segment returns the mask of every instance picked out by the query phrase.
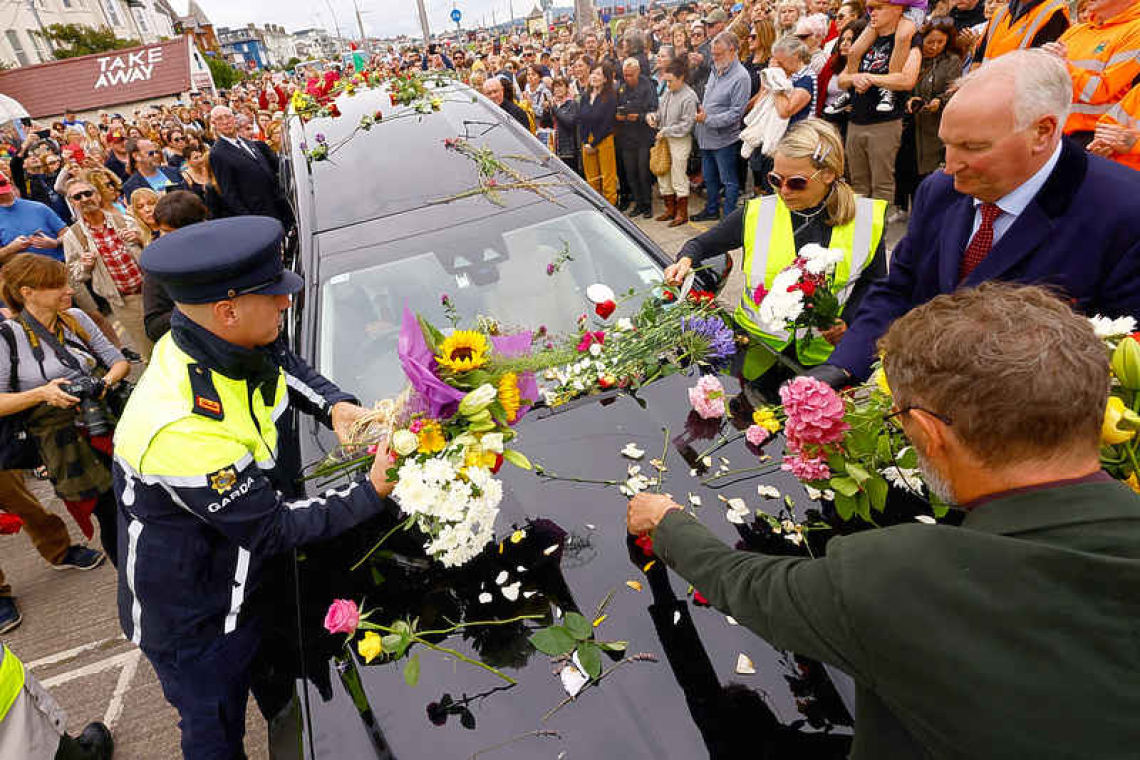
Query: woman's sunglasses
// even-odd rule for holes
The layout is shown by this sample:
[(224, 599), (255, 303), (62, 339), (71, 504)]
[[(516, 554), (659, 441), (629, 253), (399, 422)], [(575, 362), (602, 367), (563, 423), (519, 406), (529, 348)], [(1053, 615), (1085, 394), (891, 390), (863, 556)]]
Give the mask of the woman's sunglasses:
[(94, 197), (96, 191), (90, 190), (86, 190), (82, 191), (78, 191), (70, 196), (71, 200), (78, 201)]
[(771, 171), (767, 176), (769, 182), (773, 190), (779, 190), (786, 186), (790, 191), (796, 192), (800, 192), (806, 189), (810, 181), (816, 178), (821, 170), (818, 170), (809, 177), (805, 177), (801, 175), (795, 175), (786, 178), (781, 175)]

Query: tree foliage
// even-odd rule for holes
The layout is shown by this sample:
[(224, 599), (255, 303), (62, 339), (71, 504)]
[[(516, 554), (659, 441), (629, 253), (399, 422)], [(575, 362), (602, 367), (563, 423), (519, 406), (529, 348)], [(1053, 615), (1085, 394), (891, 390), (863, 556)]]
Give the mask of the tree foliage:
[(33, 32), (51, 42), (54, 48), (54, 55), (58, 60), (90, 54), (135, 47), (143, 44), (138, 40), (118, 38), (112, 30), (105, 26), (97, 28), (76, 24), (50, 24), (42, 31)]
[(244, 74), (226, 61), (220, 58), (212, 56), (207, 56), (206, 60), (211, 72), (216, 87), (220, 89), (230, 89), (244, 78)]
[(300, 58), (293, 56), (285, 63), (284, 68), (286, 70), (291, 70), (298, 64), (302, 62)]

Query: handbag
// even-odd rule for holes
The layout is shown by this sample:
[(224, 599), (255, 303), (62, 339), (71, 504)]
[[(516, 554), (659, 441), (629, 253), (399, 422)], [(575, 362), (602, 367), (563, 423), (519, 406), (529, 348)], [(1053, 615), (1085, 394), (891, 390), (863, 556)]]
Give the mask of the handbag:
[[(34, 439), (28, 432), (26, 424), (26, 413), (20, 412), (15, 414), (0, 417), (0, 470), (13, 470), (34, 469), (42, 464), (42, 459)], [(7, 345), (10, 357), (9, 380), (9, 391), (15, 393), (18, 387), (17, 368), (18, 359), (16, 342), (10, 323), (6, 322), (0, 324), (0, 335)]]
[(671, 153), (667, 139), (663, 136), (659, 135), (656, 140), (650, 151), (649, 165), (651, 173), (657, 176), (662, 176), (670, 173), (671, 169)]

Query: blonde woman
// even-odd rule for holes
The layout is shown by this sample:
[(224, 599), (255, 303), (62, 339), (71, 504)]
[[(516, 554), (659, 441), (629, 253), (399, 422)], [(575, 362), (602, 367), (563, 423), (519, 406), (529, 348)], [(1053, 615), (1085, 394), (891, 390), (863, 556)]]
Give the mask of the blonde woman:
[(158, 229), (154, 217), (154, 209), (159, 197), (156, 192), (148, 188), (139, 188), (132, 193), (129, 206), (129, 215), (135, 222), (139, 230), (143, 248), (149, 245), (158, 235)]
[(789, 35), (794, 35), (796, 25), (801, 18), (806, 15), (806, 7), (801, 0), (781, 0), (776, 7), (776, 34), (777, 38)]
[[(754, 199), (724, 218), (715, 228), (685, 243), (675, 263), (665, 270), (666, 281), (680, 284), (694, 264), (743, 246), (742, 270), (746, 282), (735, 313), (736, 326), (751, 337), (750, 347), (744, 356), (741, 369), (744, 379), (753, 382), (776, 365), (779, 352), (807, 367), (823, 364), (843, 335), (847, 324), (856, 313), (871, 282), (887, 273), (884, 240), (886, 201), (858, 198), (843, 179), (845, 161), (842, 143), (833, 125), (811, 117), (790, 128), (777, 147), (772, 171), (767, 176), (775, 194)], [(830, 286), (840, 305), (840, 316), (831, 328), (806, 340), (794, 340), (784, 331), (768, 332), (759, 325), (759, 307), (775, 276), (792, 264), (799, 251), (810, 243), (844, 252)], [(778, 370), (765, 378), (765, 386), (783, 381)]]

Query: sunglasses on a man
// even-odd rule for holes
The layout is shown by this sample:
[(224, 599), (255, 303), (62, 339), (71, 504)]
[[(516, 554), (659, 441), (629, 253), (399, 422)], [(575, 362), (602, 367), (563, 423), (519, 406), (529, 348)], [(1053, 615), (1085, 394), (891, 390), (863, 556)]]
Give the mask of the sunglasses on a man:
[(91, 198), (95, 196), (95, 191), (91, 190), (85, 190), (81, 191), (78, 191), (70, 195), (70, 199), (74, 201), (80, 201)]

